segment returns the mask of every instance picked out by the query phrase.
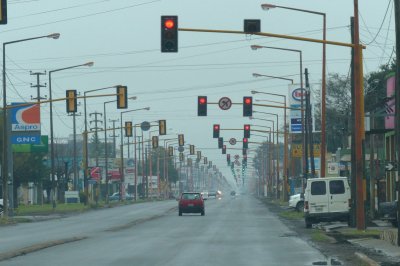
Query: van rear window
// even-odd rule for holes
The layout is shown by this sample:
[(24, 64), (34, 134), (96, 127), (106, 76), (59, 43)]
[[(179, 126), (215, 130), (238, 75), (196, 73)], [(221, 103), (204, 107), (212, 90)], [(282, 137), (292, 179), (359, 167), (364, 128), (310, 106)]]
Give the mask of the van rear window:
[(344, 194), (345, 192), (344, 182), (341, 180), (334, 180), (336, 181), (331, 181), (329, 182), (329, 186), (330, 194)]
[(325, 195), (326, 193), (326, 186), (325, 181), (316, 181), (311, 183), (311, 195)]

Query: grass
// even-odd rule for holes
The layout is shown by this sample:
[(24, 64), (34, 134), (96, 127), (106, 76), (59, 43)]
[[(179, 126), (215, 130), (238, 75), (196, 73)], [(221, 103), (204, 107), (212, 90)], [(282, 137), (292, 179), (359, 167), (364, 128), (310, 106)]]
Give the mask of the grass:
[(379, 238), (381, 232), (380, 230), (372, 229), (368, 229), (364, 231), (359, 230), (352, 228), (348, 228), (340, 230), (340, 233), (346, 237), (351, 238), (357, 238), (370, 237)]
[(319, 230), (313, 230), (311, 237), (312, 241), (319, 242), (331, 242), (332, 240), (332, 238), (328, 236), (323, 232)]
[(62, 213), (81, 212), (90, 209), (90, 207), (83, 204), (77, 203), (72, 203), (68, 204), (57, 204), (55, 209), (53, 209), (52, 204), (34, 205), (19, 205), (15, 212), (17, 213), (15, 214), (19, 216), (30, 215), (36, 215), (40, 214), (43, 215), (55, 213)]
[(289, 210), (287, 211), (283, 211), (279, 213), (280, 216), (284, 218), (292, 220), (296, 220), (303, 219), (304, 217), (304, 213), (295, 211), (293, 210)]

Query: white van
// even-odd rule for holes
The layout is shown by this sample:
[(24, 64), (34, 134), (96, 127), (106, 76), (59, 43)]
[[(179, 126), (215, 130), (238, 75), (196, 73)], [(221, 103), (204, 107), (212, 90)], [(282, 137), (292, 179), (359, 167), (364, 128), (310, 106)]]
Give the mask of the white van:
[(327, 178), (311, 178), (307, 180), (307, 184), (305, 189), (304, 214), (306, 227), (311, 228), (312, 224), (321, 221), (344, 221), (348, 222), (351, 196), (350, 188), (347, 177), (329, 177)]

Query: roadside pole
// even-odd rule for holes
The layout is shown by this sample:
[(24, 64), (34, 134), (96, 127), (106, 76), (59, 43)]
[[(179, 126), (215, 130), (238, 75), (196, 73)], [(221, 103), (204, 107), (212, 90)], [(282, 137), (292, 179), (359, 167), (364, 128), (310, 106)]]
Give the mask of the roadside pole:
[[(399, 115), (400, 107), (400, 97), (399, 93), (400, 87), (400, 69), (399, 65), (400, 61), (400, 0), (394, 0), (395, 25), (396, 37), (396, 65), (395, 88), (395, 121), (396, 151), (395, 149), (396, 157), (396, 161), (397, 163), (400, 153), (399, 147), (400, 141), (400, 119)], [(399, 222), (400, 212), (400, 203), (399, 196), (400, 186), (399, 182), (396, 182), (397, 186), (396, 185), (397, 197), (398, 201), (397, 202), (397, 217)], [(398, 230), (397, 245), (400, 246), (400, 226), (398, 221)], [(398, 170), (398, 176), (400, 176), (400, 171), (398, 166), (397, 172)]]

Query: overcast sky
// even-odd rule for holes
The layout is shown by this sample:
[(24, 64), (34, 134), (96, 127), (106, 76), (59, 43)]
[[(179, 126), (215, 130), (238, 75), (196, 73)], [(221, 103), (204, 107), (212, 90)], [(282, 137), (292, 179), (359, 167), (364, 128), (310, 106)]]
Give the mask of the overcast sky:
[[(282, 80), (252, 77), (252, 73), (257, 73), (290, 78), (299, 83), (299, 59), (296, 53), (266, 49), (254, 51), (249, 46), (255, 44), (302, 50), (304, 67), (308, 68), (311, 82), (318, 84), (321, 80), (322, 45), (318, 44), (255, 36), (205, 33), (179, 32), (179, 53), (160, 53), (160, 15), (179, 15), (179, 28), (189, 28), (231, 30), (243, 30), (243, 19), (261, 19), (261, 31), (266, 32), (322, 39), (322, 16), (281, 9), (262, 10), (260, 6), (265, 1), (245, 0), (139, 0), (8, 0), (8, 25), (0, 25), (0, 39), (5, 42), (59, 32), (61, 36), (59, 40), (43, 39), (7, 46), (7, 102), (31, 101), (31, 95), (36, 96), (36, 90), (30, 87), (30, 83), (36, 83), (36, 77), (30, 75), (29, 71), (47, 71), (93, 61), (95, 66), (53, 73), (53, 98), (64, 98), (66, 89), (77, 89), (82, 95), (84, 91), (121, 84), (128, 86), (129, 95), (139, 97), (136, 101), (130, 101), (128, 110), (150, 106), (151, 111), (139, 111), (124, 115), (124, 120), (131, 120), (135, 123), (165, 119), (170, 132), (183, 133), (187, 144), (194, 144), (230, 179), (230, 170), (226, 168), (226, 159), (217, 148), (217, 141), (212, 138), (212, 124), (221, 124), (221, 128), (243, 128), (243, 124), (247, 123), (271, 126), (265, 121), (253, 121), (243, 118), (241, 105), (235, 105), (228, 111), (222, 111), (215, 105), (209, 105), (208, 117), (197, 117), (197, 95), (207, 95), (210, 102), (216, 102), (223, 96), (230, 97), (234, 102), (241, 102), (243, 96), (251, 96), (250, 91), (255, 89), (273, 93), (286, 94), (288, 90), (288, 82)], [(361, 41), (368, 46), (364, 51), (364, 74), (377, 70), (379, 65), (387, 63), (393, 55), (393, 48), (395, 44), (393, 1), (383, 0), (360, 0), (360, 31)], [(327, 13), (327, 40), (350, 42), (350, 18), (353, 14), (353, 0), (282, 0), (268, 3)], [(350, 52), (349, 48), (327, 46), (327, 73), (335, 72), (347, 76), (349, 72)], [(66, 137), (72, 133), (72, 119), (66, 115), (64, 102), (54, 103), (55, 118), (55, 137)], [(88, 99), (88, 112), (103, 112), (103, 102), (114, 98)], [(42, 134), (49, 134), (49, 124), (48, 105), (42, 105)], [(221, 131), (225, 140), (243, 138), (242, 131)], [(114, 105), (109, 104), (107, 118), (118, 120), (120, 116)], [(260, 111), (282, 114), (282, 110), (275, 108), (254, 108)], [(77, 132), (83, 132), (83, 116), (77, 119)], [(265, 97), (256, 95), (254, 99), (282, 100), (278, 97)], [(49, 95), (48, 88), (43, 88), (41, 96)], [(263, 137), (251, 137), (252, 141), (264, 141)], [(42, 83), (48, 83), (48, 76), (42, 76)], [(227, 150), (233, 156), (241, 151)], [(274, 117), (256, 115), (260, 118), (269, 119)], [(83, 115), (83, 105), (78, 109)]]

